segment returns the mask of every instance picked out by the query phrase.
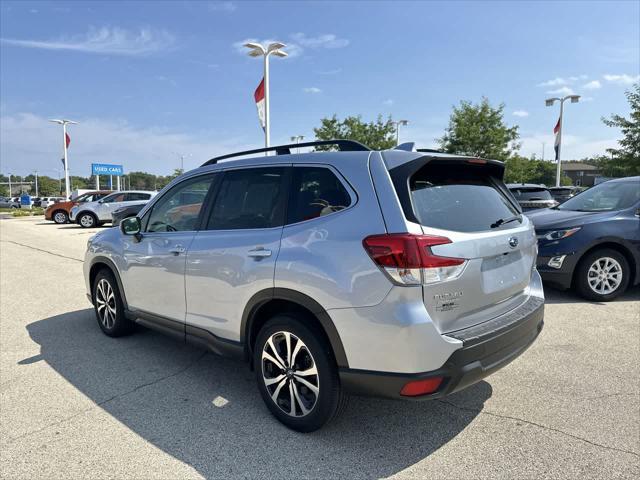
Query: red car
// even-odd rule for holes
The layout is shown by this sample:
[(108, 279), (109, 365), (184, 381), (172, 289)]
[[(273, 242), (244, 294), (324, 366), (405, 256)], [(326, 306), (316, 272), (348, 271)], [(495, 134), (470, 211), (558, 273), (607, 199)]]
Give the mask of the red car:
[(69, 222), (69, 213), (72, 207), (81, 203), (96, 201), (113, 192), (108, 190), (104, 191), (96, 191), (88, 192), (72, 200), (56, 203), (48, 207), (45, 211), (45, 219), (53, 221), (58, 224), (64, 224)]

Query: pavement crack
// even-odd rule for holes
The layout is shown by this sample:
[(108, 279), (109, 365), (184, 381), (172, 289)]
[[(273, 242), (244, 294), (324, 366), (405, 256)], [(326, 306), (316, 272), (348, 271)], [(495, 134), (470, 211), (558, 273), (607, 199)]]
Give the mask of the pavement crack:
[(445, 400), (439, 399), (439, 402), (463, 411), (471, 412), (503, 419), (516, 421), (525, 423), (548, 431), (552, 431), (572, 438), (603, 449), (629, 454), (634, 456), (640, 458), (640, 454), (633, 451), (618, 448), (600, 444), (579, 436), (556, 428), (540, 424), (532, 421), (517, 417), (510, 416), (488, 411), (484, 409), (480, 409), (461, 406)]
[(35, 247), (30, 245), (24, 244), (10, 240), (1, 240), (1, 242), (14, 244), (20, 246), (41, 252), (45, 253), (62, 258), (63, 258), (83, 263), (83, 260), (74, 257), (70, 257), (65, 255), (53, 252), (43, 249)]
[(209, 351), (204, 351), (196, 359), (177, 371), (154, 380), (137, 386), (129, 390), (117, 394), (100, 402), (96, 403), (90, 407), (80, 411), (72, 415), (46, 425), (38, 429), (28, 432), (13, 438), (6, 442), (6, 446), (50, 428), (70, 421), (98, 407), (101, 407), (110, 402), (129, 395), (149, 386), (157, 384), (163, 381), (179, 375), (185, 372), (196, 365), (199, 361), (207, 355)]

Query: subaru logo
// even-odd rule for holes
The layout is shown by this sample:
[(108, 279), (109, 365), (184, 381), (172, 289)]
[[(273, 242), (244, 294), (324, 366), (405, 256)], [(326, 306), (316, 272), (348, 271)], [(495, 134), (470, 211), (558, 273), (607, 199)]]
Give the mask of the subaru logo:
[(519, 242), (517, 237), (510, 237), (508, 241), (509, 244), (511, 248), (515, 248), (518, 246)]

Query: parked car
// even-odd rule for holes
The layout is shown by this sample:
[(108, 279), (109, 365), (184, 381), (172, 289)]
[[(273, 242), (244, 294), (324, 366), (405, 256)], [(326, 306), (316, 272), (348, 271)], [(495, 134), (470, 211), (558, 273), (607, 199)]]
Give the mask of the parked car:
[(565, 201), (579, 193), (583, 190), (581, 187), (569, 186), (562, 187), (554, 187), (548, 188), (553, 198), (560, 203)]
[(559, 202), (554, 199), (549, 189), (543, 185), (530, 184), (526, 184), (508, 184), (507, 186), (518, 202), (524, 212), (537, 209), (548, 208), (556, 206)]
[(16, 196), (18, 197), (13, 197), (12, 196), (11, 201), (17, 205), (17, 208), (21, 208), (21, 205), (20, 196)]
[(114, 227), (118, 226), (123, 219), (136, 216), (142, 209), (145, 204), (133, 204), (135, 205), (130, 205), (119, 208), (112, 213), (112, 226)]
[(112, 221), (112, 212), (122, 207), (146, 203), (158, 193), (151, 191), (118, 191), (110, 194), (97, 201), (84, 203), (72, 207), (69, 215), (70, 221), (75, 222), (84, 228), (96, 227)]
[[(337, 414), (348, 392), (395, 398), (429, 399), (443, 397), (479, 381), (516, 358), (535, 340), (543, 325), (544, 298), (540, 276), (535, 269), (536, 241), (534, 229), (502, 182), (505, 164), (496, 161), (413, 151), (371, 151), (357, 142), (342, 140), (299, 144), (304, 147), (334, 144), (342, 151), (289, 154), (296, 144), (221, 156), (175, 179), (134, 217), (123, 219), (119, 227), (100, 231), (88, 242), (84, 265), (87, 295), (94, 306), (98, 324), (106, 335), (116, 337), (130, 332), (135, 322), (208, 347), (214, 352), (243, 358), (255, 369), (259, 391), (272, 414), (290, 428), (304, 432), (318, 429)], [(277, 149), (278, 155), (230, 159)]]
[(537, 267), (544, 281), (564, 289), (572, 287), (585, 298), (596, 301), (609, 301), (621, 295), (627, 287), (640, 283), (640, 177), (630, 177), (603, 182), (571, 198), (555, 208), (531, 213), (529, 217), (535, 225), (539, 246)]
[(0, 197), (0, 208), (20, 208), (19, 200), (17, 203), (14, 198), (4, 197)]
[(54, 204), (57, 203), (64, 201), (64, 197), (42, 197), (40, 203), (40, 207), (45, 209)]
[(68, 222), (71, 209), (75, 206), (85, 203), (96, 201), (114, 192), (108, 190), (106, 191), (92, 191), (81, 195), (73, 200), (66, 201), (63, 199), (59, 202), (47, 207), (44, 214), (46, 220), (53, 221), (58, 224), (64, 224)]
[(34, 197), (32, 200), (32, 206), (35, 207), (40, 207), (41, 205), (42, 198), (40, 197)]

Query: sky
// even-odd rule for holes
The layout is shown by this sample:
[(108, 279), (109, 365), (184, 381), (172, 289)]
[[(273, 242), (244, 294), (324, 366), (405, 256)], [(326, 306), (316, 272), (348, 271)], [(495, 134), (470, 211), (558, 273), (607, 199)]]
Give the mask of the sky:
[(90, 176), (90, 163), (124, 164), (125, 171), (172, 172), (183, 160), (185, 169), (195, 168), (213, 156), (264, 145), (252, 95), (262, 76), (262, 60), (248, 57), (242, 45), (248, 40), (284, 42), (289, 58), (271, 60), (271, 144), (288, 143), (291, 136), (302, 135), (310, 141), (322, 117), (357, 115), (371, 121), (380, 114), (410, 121), (400, 132), (400, 141), (416, 141), (418, 147), (434, 147), (446, 127), (453, 106), (466, 99), (477, 103), (485, 95), (494, 106), (503, 103), (505, 123), (519, 126), (521, 154), (543, 156), (553, 158), (553, 132), (560, 107), (544, 107), (545, 97), (582, 94), (581, 103), (565, 105), (562, 159), (577, 159), (601, 153), (616, 144), (620, 132), (604, 125), (600, 118), (616, 112), (627, 116), (629, 108), (623, 93), (640, 78), (640, 1), (542, 2), (416, 2), (254, 2), (244, 1), (152, 2), (31, 2), (0, 1), (0, 173), (26, 175), (37, 169), (41, 175), (57, 176), (62, 150), (62, 129), (47, 119), (68, 118), (80, 123), (70, 126), (69, 162), (72, 175)]

